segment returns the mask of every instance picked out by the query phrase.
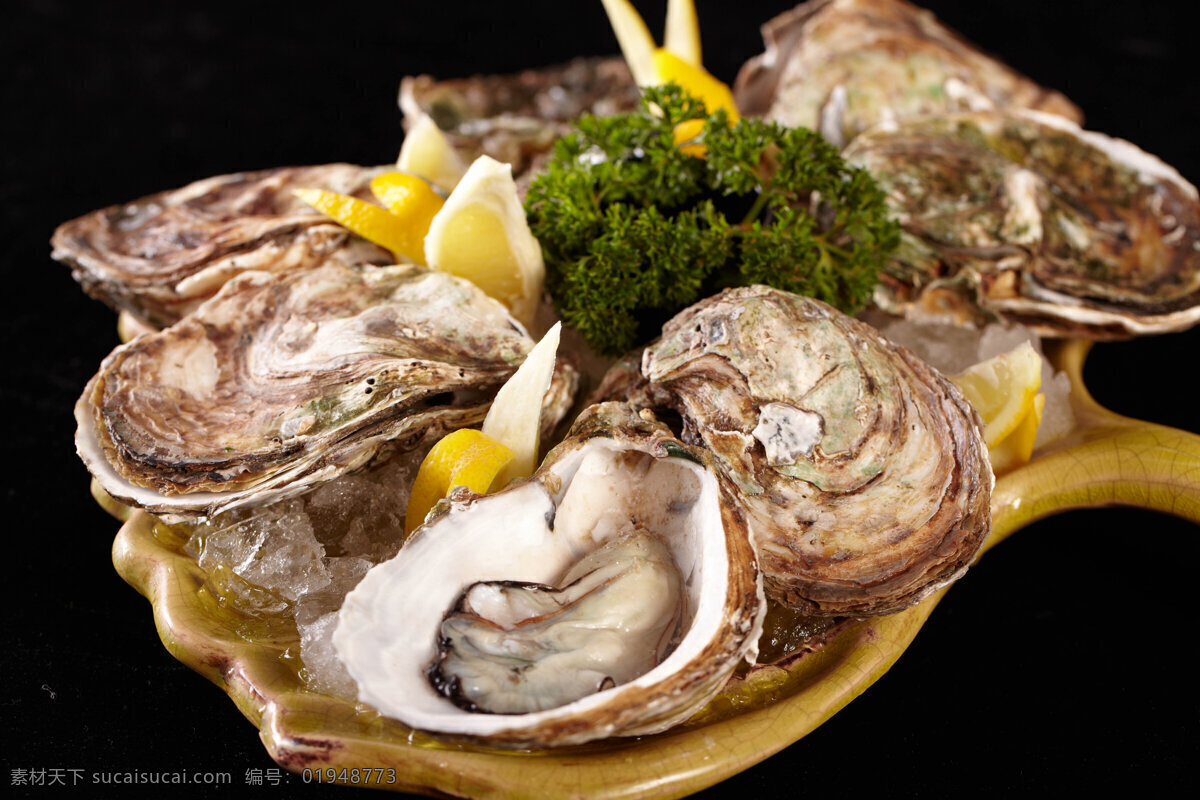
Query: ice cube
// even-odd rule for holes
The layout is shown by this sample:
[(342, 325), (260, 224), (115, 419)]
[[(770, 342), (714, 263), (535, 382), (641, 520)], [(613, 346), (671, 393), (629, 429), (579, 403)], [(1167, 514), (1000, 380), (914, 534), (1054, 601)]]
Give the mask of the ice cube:
[(330, 579), (329, 584), (318, 591), (310, 592), (298, 600), (294, 609), (297, 626), (310, 623), (320, 616), (339, 610), (347, 593), (353, 589), (373, 565), (369, 560), (355, 557), (326, 557), (324, 564)]
[(412, 450), (397, 454), (383, 464), (366, 472), (344, 477), (319, 487), (306, 498), (306, 510), (312, 520), (317, 538), (324, 543), (329, 554), (335, 556), (358, 556), (377, 562), (389, 559), (395, 554), (404, 538), (404, 524), (410, 488), (420, 463), (431, 444), (423, 444)]
[(303, 676), (309, 688), (330, 695), (354, 701), (357, 697), (357, 686), (338, 657), (332, 643), (332, 635), (337, 624), (338, 614), (330, 611), (303, 625), (297, 625), (300, 635), (300, 656), (305, 666)]
[(1035, 442), (1035, 449), (1064, 435), (1074, 426), (1075, 420), (1070, 403), (1070, 394), (1071, 386), (1069, 378), (1065, 372), (1055, 373), (1048, 363), (1043, 362), (1043, 371), (1042, 390), (1046, 397), (1042, 419)]
[(973, 328), (940, 323), (911, 321), (879, 313), (870, 315), (868, 319), (886, 338), (909, 349), (936, 369), (946, 374), (950, 374), (964, 370), (976, 361), (980, 336), (979, 332)]
[(980, 338), (978, 351), (975, 361), (982, 361), (1010, 351), (1028, 341), (1040, 353), (1041, 349), (1039, 337), (1032, 331), (1024, 326), (1015, 325), (992, 324), (985, 327)]
[(321, 591), (311, 593), (300, 600), (295, 607), (296, 626), (300, 636), (300, 656), (305, 666), (303, 676), (308, 686), (314, 690), (352, 700), (356, 699), (356, 686), (336, 655), (331, 638), (337, 622), (337, 614), (347, 593), (354, 588), (372, 566), (371, 562), (360, 557), (326, 558), (326, 565), (331, 577), (331, 583)]
[(331, 582), (322, 560), (325, 555), (324, 547), (316, 539), (301, 500), (292, 499), (258, 509), (221, 515), (196, 529), (189, 544), (193, 552), (197, 552), (200, 567), (211, 572), (221, 565), (252, 585), (264, 588), (293, 602), (306, 593), (321, 589)]

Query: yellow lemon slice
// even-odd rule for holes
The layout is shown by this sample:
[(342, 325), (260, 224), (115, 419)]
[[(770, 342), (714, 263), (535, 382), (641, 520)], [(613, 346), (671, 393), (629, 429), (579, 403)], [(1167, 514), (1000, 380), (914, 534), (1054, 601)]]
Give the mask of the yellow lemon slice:
[(1042, 416), (1045, 399), (1044, 394), (1038, 393), (1034, 398), (1033, 406), (1009, 436), (1001, 440), (993, 447), (989, 447), (989, 458), (995, 473), (1000, 474), (1028, 462), (1032, 454)]
[(490, 296), (502, 302), (517, 320), (529, 328), (542, 293), (545, 273), (541, 247), (529, 228), (511, 173), (511, 166), (481, 155), (470, 167), (431, 223), (424, 245), (425, 262), (430, 267), (468, 279)]
[(295, 189), (294, 195), (360, 236), (391, 251), (395, 255), (413, 260), (411, 253), (414, 245), (413, 238), (403, 222), (384, 208), (354, 197), (327, 190), (317, 189)]
[(677, 124), (673, 130), (674, 144), (684, 153), (701, 159), (706, 158), (707, 150), (706, 144), (696, 141), (704, 129), (704, 120), (694, 119)]
[(1028, 342), (1013, 350), (976, 364), (951, 378), (978, 412), (984, 423), (984, 436), (993, 464), (993, 469), (998, 472), (1028, 461), (1032, 451), (1044, 397), (1038, 394), (1041, 381), (1041, 358)]
[(437, 442), (421, 463), (410, 494), (405, 523), (406, 534), (420, 525), (434, 505), (457, 486), (464, 486), (479, 494), (485, 494), (492, 488), (503, 488), (510, 480), (530, 476), (537, 464), (541, 410), (544, 397), (550, 385), (560, 336), (561, 324), (555, 324), (530, 352), (523, 363), (499, 390), (480, 431), (464, 429), (450, 433)]
[(560, 337), (561, 323), (556, 323), (530, 352), (520, 367), (499, 390), (482, 425), (482, 431), (512, 450), (513, 456), (496, 480), (496, 487), (502, 487), (512, 480), (531, 475), (538, 461), (541, 411), (544, 397), (550, 386)]
[(654, 51), (652, 56), (658, 83), (663, 84), (674, 81), (692, 95), (702, 100), (710, 113), (719, 108), (726, 110), (730, 124), (736, 123), (739, 117), (731, 88), (713, 76), (701, 67), (689, 63), (666, 48), (659, 48)]
[(405, 532), (410, 532), (422, 523), (430, 510), (456, 486), (464, 486), (479, 494), (485, 494), (491, 486), (496, 476), (514, 455), (510, 449), (486, 434), (472, 429), (460, 429), (449, 434), (438, 441), (422, 461), (412, 487), (406, 513)]
[(403, 139), (397, 163), (398, 169), (422, 177), (448, 194), (453, 190), (466, 171), (466, 166), (443, 132), (427, 114), (421, 114)]
[(404, 242), (400, 254), (417, 264), (424, 264), (424, 239), (436, 214), (444, 206), (444, 201), (424, 179), (401, 172), (388, 172), (375, 177), (370, 184), (372, 192), (387, 209), (395, 219), (397, 243)]

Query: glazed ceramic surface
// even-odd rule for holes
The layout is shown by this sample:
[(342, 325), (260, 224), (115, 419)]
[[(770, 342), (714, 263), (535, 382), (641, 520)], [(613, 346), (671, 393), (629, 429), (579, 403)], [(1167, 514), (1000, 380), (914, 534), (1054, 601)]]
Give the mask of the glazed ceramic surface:
[[(538, 797), (681, 797), (708, 787), (770, 756), (813, 731), (871, 685), (896, 662), (933, 611), (945, 590), (899, 614), (865, 620), (844, 619), (779, 665), (758, 667), (733, 679), (708, 707), (681, 727), (657, 736), (549, 751), (515, 754), (441, 741), (384, 718), (367, 707), (310, 691), (304, 683), (295, 626), (251, 618), (226, 608), (206, 584), (206, 575), (183, 550), (184, 539), (142, 512), (130, 516), (114, 542), (113, 559), (120, 574), (151, 601), (160, 637), (173, 655), (220, 686), (258, 730), (266, 749), (282, 767), (311, 776), (316, 769), (329, 780), (437, 795), (515, 798), (529, 796), (533, 786)], [(1068, 509), (1122, 504), (1163, 511), (1200, 523), (1200, 436), (1115, 415), (1096, 404), (1082, 383), (1082, 369), (1089, 343), (1071, 340), (1052, 347), (1051, 360), (1070, 375), (1076, 425), (1069, 435), (1028, 464), (998, 479), (993, 495), (993, 530), (983, 552), (1033, 521)]]

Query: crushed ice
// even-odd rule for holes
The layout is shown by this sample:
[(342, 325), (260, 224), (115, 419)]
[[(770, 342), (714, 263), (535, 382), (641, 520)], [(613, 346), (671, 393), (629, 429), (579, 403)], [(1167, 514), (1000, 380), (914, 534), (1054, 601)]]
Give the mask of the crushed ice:
[[(1039, 337), (1028, 328), (1019, 325), (989, 324), (981, 330), (944, 323), (916, 322), (880, 314), (870, 314), (866, 319), (887, 338), (908, 348), (944, 374), (958, 373), (979, 362), (1009, 351), (1028, 340), (1041, 355), (1042, 351)], [(1074, 416), (1069, 403), (1070, 379), (1064, 372), (1056, 372), (1043, 356), (1041, 392), (1045, 394), (1045, 405), (1035, 444), (1036, 449), (1068, 432), (1074, 424)]]
[(285, 615), (294, 619), (300, 640), (301, 675), (311, 689), (352, 700), (356, 698), (356, 686), (336, 656), (330, 640), (342, 602), (372, 566), (395, 555), (402, 541), (409, 489), (430, 442), (369, 471), (346, 476), (323, 485), (304, 497), (287, 499), (262, 508), (232, 511), (191, 527), (185, 549), (211, 577), (209, 583), (225, 605), (252, 616)]

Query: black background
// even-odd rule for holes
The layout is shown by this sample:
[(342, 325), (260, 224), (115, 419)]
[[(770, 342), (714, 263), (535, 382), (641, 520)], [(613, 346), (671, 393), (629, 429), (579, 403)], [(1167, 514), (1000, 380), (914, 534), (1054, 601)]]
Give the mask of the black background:
[[(402, 136), (395, 95), (401, 75), (427, 71), (440, 77), (507, 71), (617, 50), (598, 2), (413, 2), (84, 4), (46, 0), (9, 3), (0, 30), (3, 73), (0, 269), (3, 334), (4, 570), (3, 785), (15, 769), (228, 771), (235, 785), (200, 795), (350, 794), (351, 789), (305, 786), (294, 775), (287, 788), (243, 788), (245, 770), (273, 767), (252, 727), (220, 690), (173, 660), (158, 641), (149, 605), (112, 571), (109, 549), (117, 524), (90, 501), (86, 472), (73, 455), (71, 406), (104, 355), (117, 343), (113, 312), (82, 295), (64, 267), (49, 260), (48, 238), (55, 224), (88, 211), (220, 173), (271, 166), (346, 161), (371, 164), (393, 160)], [(1193, 644), (1198, 528), (1151, 512), (1109, 509), (1074, 512), (1033, 525), (990, 553), (953, 589), (900, 662), (863, 696), (805, 740), (705, 793), (703, 797), (1058, 793), (1062, 788), (1098, 788), (1127, 778), (1152, 791), (1183, 786), (1197, 760), (1200, 723)], [(1185, 2), (1092, 3), (1022, 0), (993, 4), (941, 1), (927, 3), (949, 24), (1038, 81), (1063, 91), (1085, 110), (1088, 127), (1130, 139), (1200, 182), (1200, 74), (1193, 28), (1175, 15)], [(1198, 431), (1194, 381), (1200, 332), (1096, 347), (1086, 379), (1100, 401), (1124, 413)], [(706, 67), (727, 81), (761, 46), (758, 25), (791, 3), (700, 1)], [(661, 31), (664, 2), (642, 2), (651, 30)], [(44, 787), (29, 794), (73, 793)]]

